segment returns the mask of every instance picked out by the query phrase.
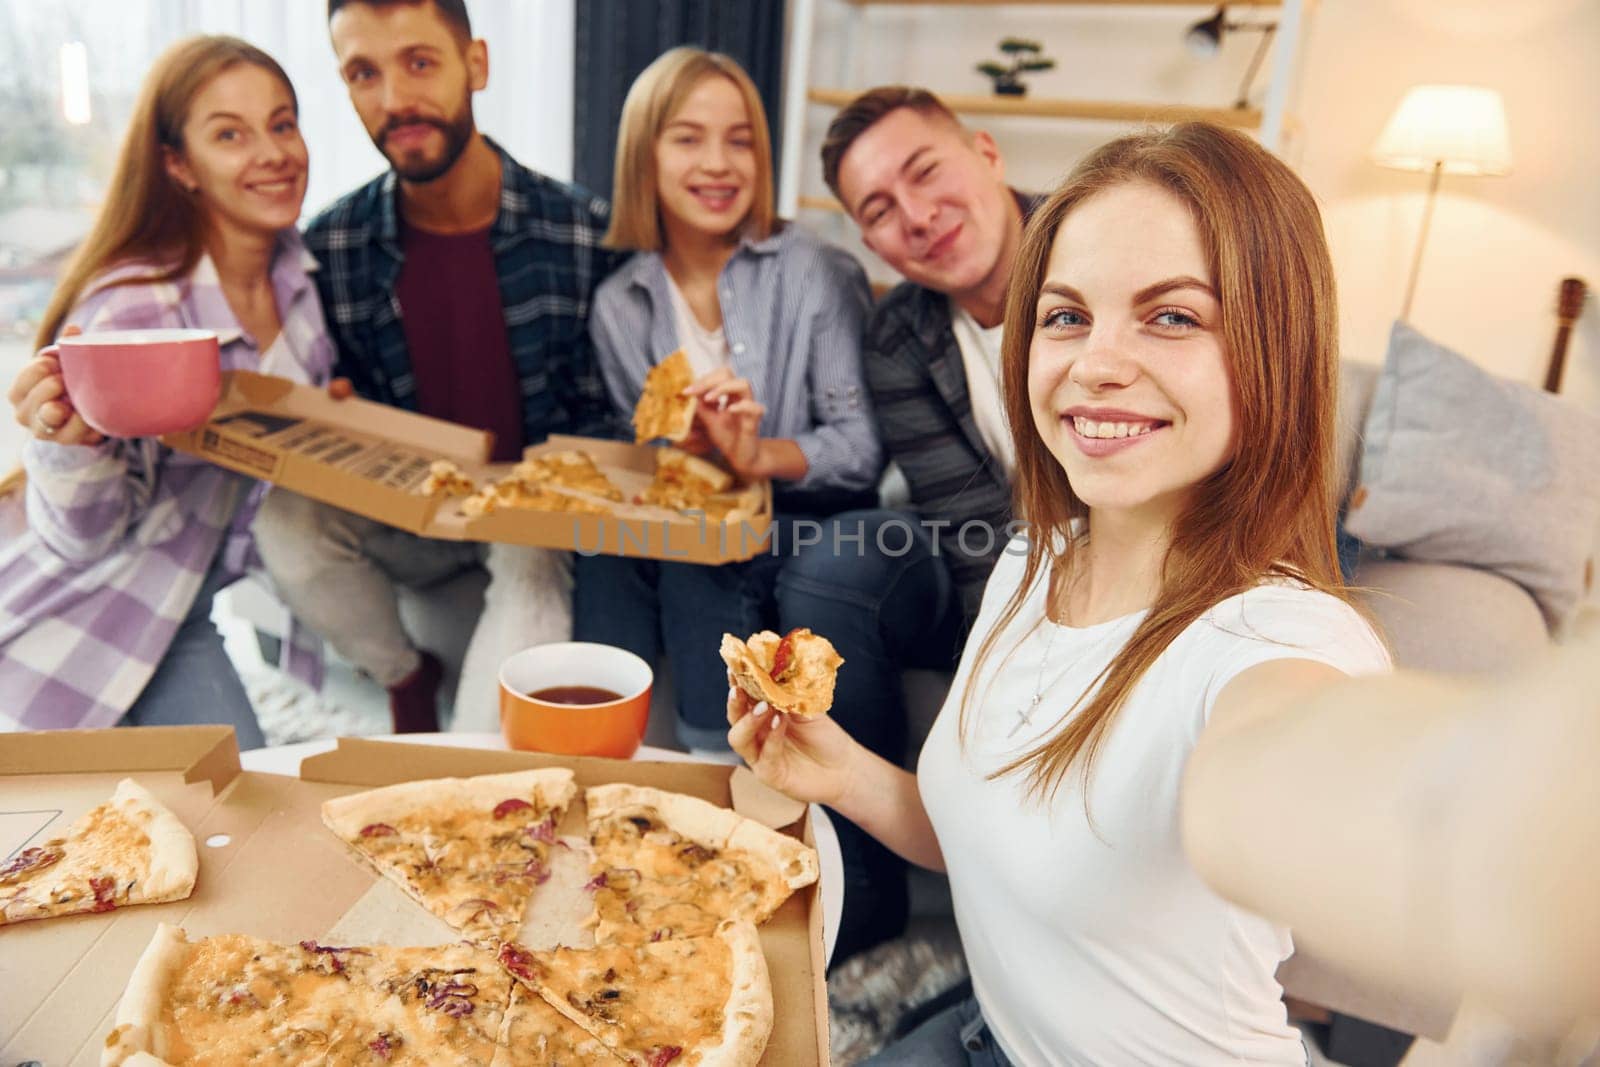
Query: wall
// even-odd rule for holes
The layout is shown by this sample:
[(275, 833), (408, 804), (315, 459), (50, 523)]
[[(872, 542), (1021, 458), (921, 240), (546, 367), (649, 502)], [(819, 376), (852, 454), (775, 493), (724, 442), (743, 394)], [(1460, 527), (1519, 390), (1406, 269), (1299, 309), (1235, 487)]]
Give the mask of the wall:
[[(1495, 87), (1505, 98), (1516, 169), (1506, 178), (1444, 179), (1412, 318), (1415, 325), (1495, 372), (1531, 382), (1541, 381), (1554, 325), (1555, 287), (1561, 275), (1577, 274), (1600, 286), (1600, 122), (1592, 112), (1600, 96), (1600, 3), (1585, 0), (1328, 0), (1312, 14), (1300, 88), (1301, 133), (1285, 153), (1321, 201), (1342, 289), (1345, 355), (1381, 362), (1389, 324), (1398, 312), (1422, 209), (1426, 176), (1381, 169), (1366, 159), (1371, 145), (1408, 86), (1425, 81), (1461, 81)], [(1248, 34), (1229, 37), (1217, 58), (1195, 59), (1180, 44), (1185, 26), (1208, 13), (1204, 7), (877, 6), (861, 13), (862, 34), (851, 34), (851, 9), (837, 0), (819, 0), (812, 83), (852, 87), (903, 80), (953, 92), (983, 92), (988, 82), (972, 69), (1005, 34), (1038, 38), (1058, 63), (1057, 70), (1031, 77), (1035, 96), (1230, 103), (1256, 40)], [(1017, 185), (1044, 189), (1085, 149), (1116, 132), (1106, 124), (1018, 119), (976, 119), (1001, 142)], [(1579, 325), (1569, 363), (1567, 392), (1579, 402), (1600, 408), (1600, 307), (1591, 306)], [(847, 222), (806, 211), (805, 220), (855, 248)], [(827, 107), (808, 112), (808, 148), (812, 158), (829, 116)], [(816, 159), (808, 158), (802, 189), (811, 196), (824, 194)], [(1233, 9), (1235, 19), (1268, 18), (1272, 10)]]
[[(1600, 286), (1600, 121), (1592, 111), (1600, 96), (1600, 5), (1588, 0), (1451, 0), (1341, 0), (1320, 7), (1301, 91), (1306, 128), (1300, 172), (1322, 201), (1342, 287), (1345, 351), (1356, 358), (1381, 361), (1389, 322), (1399, 311), (1424, 202), (1427, 176), (1379, 168), (1365, 156), (1408, 86), (1426, 82), (1465, 82), (1497, 89), (1505, 99), (1514, 169), (1506, 178), (1444, 178), (1410, 319), (1418, 328), (1499, 374), (1541, 384), (1554, 328), (1555, 289), (1560, 277), (1573, 273)], [(1573, 339), (1565, 393), (1586, 406), (1600, 408), (1600, 309), (1593, 297)]]

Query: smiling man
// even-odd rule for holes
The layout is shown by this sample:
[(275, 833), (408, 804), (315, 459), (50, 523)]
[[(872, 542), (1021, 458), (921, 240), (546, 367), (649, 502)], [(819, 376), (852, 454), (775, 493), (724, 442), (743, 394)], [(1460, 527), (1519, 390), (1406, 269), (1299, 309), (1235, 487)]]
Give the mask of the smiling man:
[[(869, 320), (863, 345), (863, 365), (883, 444), (909, 484), (912, 513), (877, 508), (834, 516), (835, 536), (802, 548), (785, 563), (778, 581), (780, 603), (787, 617), (830, 620), (827, 635), (847, 663), (837, 679), (836, 707), (872, 709), (870, 737), (858, 729), (858, 740), (894, 760), (905, 751), (908, 727), (900, 673), (907, 667), (953, 670), (1000, 550), (1010, 541), (1012, 447), (999, 393), (999, 347), (1006, 289), (1030, 201), (1009, 190), (999, 149), (986, 133), (969, 132), (935, 96), (914, 87), (882, 87), (858, 96), (833, 119), (822, 147), (823, 174), (870, 248), (907, 279), (884, 298)], [(864, 831), (842, 820), (837, 824), (846, 866), (846, 909), (836, 957), (899, 933), (906, 921), (907, 899), (903, 862)]]
[[(322, 265), (317, 282), (338, 352), (337, 371), (363, 397), (490, 431), (495, 435), (495, 459), (511, 460), (552, 432), (610, 435), (612, 415), (587, 334), (586, 321), (594, 288), (613, 263), (599, 247), (609, 219), (603, 202), (523, 167), (475, 127), (471, 97), (489, 81), (488, 45), (473, 38), (464, 0), (328, 0), (330, 32), (341, 75), (360, 120), (392, 169), (333, 204), (310, 224), (305, 240)], [(399, 622), (395, 585), (425, 586), (480, 563), (482, 547), (417, 538), (331, 507), (280, 492), (271, 494), (256, 527), (262, 555), (281, 593), (297, 616), (388, 690), (396, 730), (436, 730), (435, 697), (442, 673), (438, 659), (414, 646)], [(521, 624), (479, 628), (468, 655), (458, 707), (471, 695), (473, 722), (490, 714), (499, 652), (570, 633), (570, 560), (566, 554), (496, 545), (488, 554), (491, 608), (501, 598), (521, 604)]]

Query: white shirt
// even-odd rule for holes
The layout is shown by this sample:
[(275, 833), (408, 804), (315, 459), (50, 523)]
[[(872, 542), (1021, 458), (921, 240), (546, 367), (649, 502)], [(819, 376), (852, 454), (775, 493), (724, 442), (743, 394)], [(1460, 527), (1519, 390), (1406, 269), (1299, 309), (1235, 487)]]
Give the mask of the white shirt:
[[(1180, 776), (1221, 688), (1244, 669), (1277, 658), (1314, 659), (1351, 674), (1387, 671), (1388, 653), (1362, 617), (1335, 597), (1285, 583), (1267, 584), (1220, 603), (1178, 636), (1141, 679), (1102, 740), (1090, 780), (1091, 828), (1077, 771), (1044, 803), (1027, 799), (1022, 773), (988, 781), (985, 776), (1055, 733), (1069, 709), (1131, 636), (1143, 612), (1079, 629), (1046, 621), (1044, 575), (1035, 583), (1016, 619), (997, 641), (973, 691), (963, 752), (957, 722), (975, 656), (1022, 578), (1026, 544), (1010, 544), (996, 565), (954, 683), (919, 759), (919, 788), (947, 865), (958, 923), (977, 998), (1001, 1049), (1017, 1065), (1140, 1065), (1305, 1064), (1300, 1037), (1287, 1023), (1275, 971), (1293, 949), (1289, 931), (1226, 902), (1203, 883), (1182, 854), (1178, 820)], [(1044, 695), (1028, 722), (1020, 721), (1036, 690)]]
[(972, 315), (951, 299), (950, 309), (953, 332), (962, 356), (973, 415), (979, 433), (989, 450), (1001, 463), (1008, 477), (1014, 477), (1016, 464), (1014, 445), (1000, 395), (1000, 362), (1003, 324), (988, 328), (981, 326)]
[(711, 371), (730, 364), (731, 354), (724, 330), (720, 325), (714, 329), (707, 329), (696, 318), (686, 298), (668, 272), (667, 277), (679, 343), (686, 354), (696, 380)]

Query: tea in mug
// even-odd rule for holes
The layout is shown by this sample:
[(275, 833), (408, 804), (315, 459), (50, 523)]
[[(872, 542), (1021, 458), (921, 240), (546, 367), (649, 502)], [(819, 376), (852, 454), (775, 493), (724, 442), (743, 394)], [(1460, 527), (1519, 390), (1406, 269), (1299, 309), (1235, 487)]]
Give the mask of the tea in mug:
[(554, 704), (573, 705), (590, 705), (608, 703), (620, 700), (621, 694), (602, 688), (590, 686), (554, 686), (530, 692), (526, 694), (532, 699)]

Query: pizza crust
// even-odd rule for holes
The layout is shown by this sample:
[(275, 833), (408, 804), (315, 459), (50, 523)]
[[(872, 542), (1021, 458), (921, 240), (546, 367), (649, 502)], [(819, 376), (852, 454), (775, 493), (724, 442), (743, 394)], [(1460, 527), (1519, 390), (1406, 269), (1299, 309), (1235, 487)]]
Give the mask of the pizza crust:
[(776, 869), (791, 892), (817, 882), (819, 875), (819, 863), (816, 851), (799, 841), (746, 818), (732, 834), (728, 843), (729, 848), (746, 852), (761, 858)]
[(111, 801), (131, 822), (141, 827), (150, 840), (148, 870), (145, 876), (129, 893), (129, 903), (155, 903), (186, 899), (192, 892), (197, 878), (198, 856), (194, 837), (180, 819), (133, 779), (127, 778), (120, 781)]
[(332, 799), (322, 805), (323, 824), (343, 838), (358, 837), (363, 826), (420, 813), (425, 814), (457, 806), (493, 805), (510, 797), (533, 797), (543, 807), (563, 810), (577, 793), (572, 770), (564, 768), (548, 768), (465, 778), (449, 778), (412, 781)]
[(585, 797), (589, 824), (646, 809), (659, 814), (668, 829), (707, 848), (720, 850), (726, 847), (730, 838), (743, 820), (733, 811), (698, 798), (648, 787), (623, 784), (613, 784), (588, 788)]
[(730, 994), (723, 1011), (723, 1039), (719, 1044), (702, 1049), (698, 1067), (754, 1067), (761, 1059), (772, 1029), (774, 1017), (770, 977), (756, 927), (747, 921), (729, 920), (719, 925), (715, 935), (727, 945), (732, 959)]
[(801, 719), (816, 718), (831, 709), (838, 667), (845, 662), (826, 639), (806, 629), (797, 629), (788, 634), (798, 666), (792, 676), (781, 683), (773, 678), (772, 669), (781, 637), (772, 631), (759, 631), (744, 642), (731, 634), (724, 634), (719, 651), (737, 686), (757, 701), (764, 701), (773, 709)]
[(137, 962), (115, 1016), (115, 1027), (107, 1038), (101, 1057), (101, 1067), (150, 1067), (157, 1064), (165, 1065), (166, 1047), (160, 1024), (162, 1003), (175, 975), (182, 969), (188, 957), (189, 944), (182, 929), (161, 922), (152, 940)]

